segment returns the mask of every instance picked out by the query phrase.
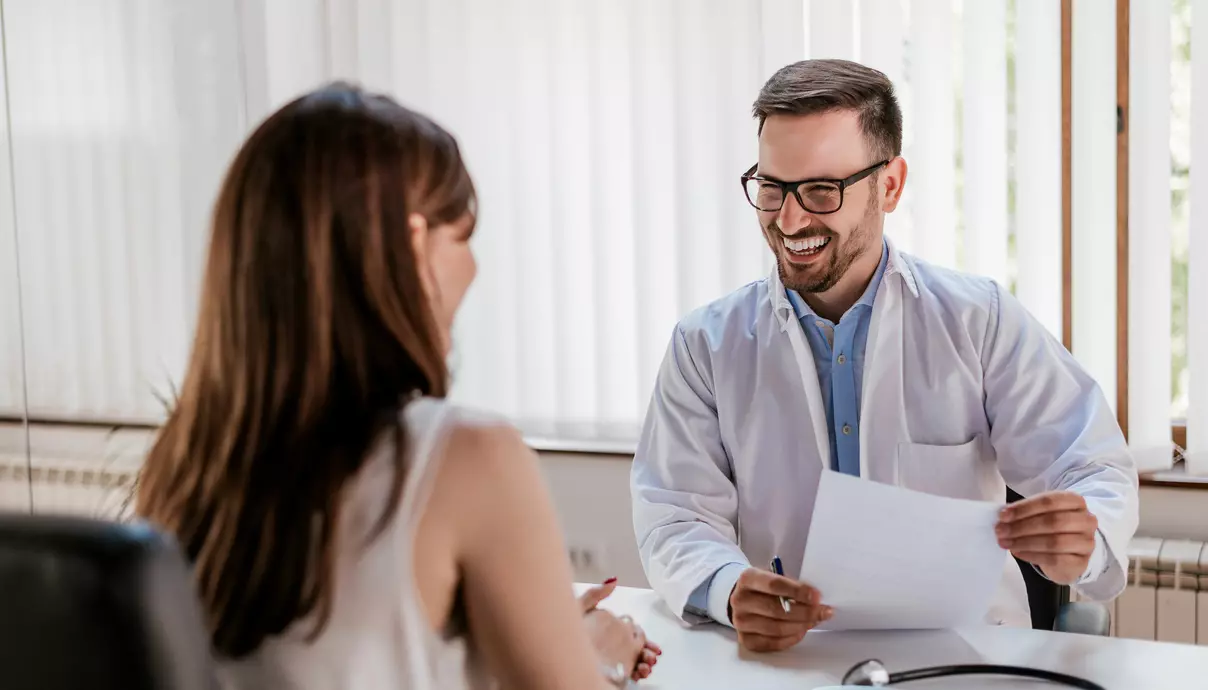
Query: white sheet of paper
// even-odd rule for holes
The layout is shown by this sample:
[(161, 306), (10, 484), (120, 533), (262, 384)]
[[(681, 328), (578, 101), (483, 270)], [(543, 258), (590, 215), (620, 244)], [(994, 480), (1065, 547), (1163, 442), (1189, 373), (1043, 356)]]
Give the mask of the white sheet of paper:
[(818, 491), (800, 577), (820, 591), (823, 603), (833, 607), (834, 617), (818, 628), (829, 630), (877, 629), (937, 629), (981, 622), (1001, 581), (1007, 552), (998, 546), (994, 530), (1000, 506), (991, 503), (935, 496), (824, 470)]

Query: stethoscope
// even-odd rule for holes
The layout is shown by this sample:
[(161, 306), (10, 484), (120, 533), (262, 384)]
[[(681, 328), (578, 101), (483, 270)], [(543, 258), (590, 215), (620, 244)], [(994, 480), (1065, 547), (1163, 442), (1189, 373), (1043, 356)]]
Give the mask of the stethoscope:
[(883, 687), (898, 683), (942, 677), (972, 675), (993, 675), (1023, 677), (1050, 682), (1084, 690), (1106, 690), (1101, 686), (1093, 682), (1070, 675), (1039, 669), (1006, 665), (972, 664), (942, 666), (890, 673), (880, 660), (870, 659), (855, 665), (842, 677), (844, 686), (862, 686)]

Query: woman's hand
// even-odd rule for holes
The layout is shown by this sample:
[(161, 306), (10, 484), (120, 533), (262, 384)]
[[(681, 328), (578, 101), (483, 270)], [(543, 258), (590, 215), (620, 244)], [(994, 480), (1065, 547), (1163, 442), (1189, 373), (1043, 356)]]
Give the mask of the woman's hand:
[(643, 630), (627, 616), (619, 617), (596, 607), (616, 589), (616, 578), (611, 578), (600, 585), (591, 588), (578, 597), (593, 645), (603, 661), (610, 665), (619, 663), (632, 670), (631, 677), (636, 681), (648, 677), (662, 652), (658, 645), (647, 640)]
[(639, 681), (649, 676), (662, 653), (661, 647), (655, 643), (647, 639), (639, 657), (639, 661), (630, 677), (635, 681)]

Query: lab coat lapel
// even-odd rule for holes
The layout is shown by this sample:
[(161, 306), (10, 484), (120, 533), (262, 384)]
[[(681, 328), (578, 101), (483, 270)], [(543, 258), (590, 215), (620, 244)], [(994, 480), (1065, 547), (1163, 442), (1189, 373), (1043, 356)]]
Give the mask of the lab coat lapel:
[(914, 274), (890, 242), (889, 257), (885, 275), (875, 297), (864, 364), (860, 416), (860, 472), (862, 478), (889, 484), (897, 484), (897, 442), (908, 437), (904, 377), (904, 341), (905, 301), (918, 295)]
[(782, 332), (788, 336), (800, 374), (817, 449), (818, 456), (823, 469), (830, 469), (831, 463), (829, 437), (820, 386), (812, 352), (785, 292), (785, 288), (780, 280), (778, 272), (774, 269), (769, 282), (772, 292), (770, 296), (775, 314)]

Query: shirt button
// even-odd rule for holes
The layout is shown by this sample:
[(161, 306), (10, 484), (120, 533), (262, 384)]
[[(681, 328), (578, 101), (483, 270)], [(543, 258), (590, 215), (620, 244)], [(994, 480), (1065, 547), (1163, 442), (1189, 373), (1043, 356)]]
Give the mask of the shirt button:
[(846, 362), (846, 358), (844, 354), (840, 354), (837, 359), (837, 360), (839, 364), (843, 364)]
[(845, 424), (842, 428), (842, 433), (845, 435), (850, 435), (850, 434), (852, 430), (851, 426), (849, 424)]
[(824, 322), (820, 320), (816, 320), (815, 323), (817, 327), (822, 328), (825, 326)]

